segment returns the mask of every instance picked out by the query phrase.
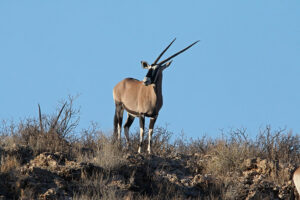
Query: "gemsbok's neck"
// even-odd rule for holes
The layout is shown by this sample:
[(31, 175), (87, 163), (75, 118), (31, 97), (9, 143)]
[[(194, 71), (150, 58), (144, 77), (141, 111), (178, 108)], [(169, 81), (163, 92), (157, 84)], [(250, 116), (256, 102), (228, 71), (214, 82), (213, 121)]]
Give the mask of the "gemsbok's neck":
[(162, 72), (158, 77), (157, 81), (155, 85), (155, 92), (157, 96), (162, 98), (162, 77), (163, 79)]

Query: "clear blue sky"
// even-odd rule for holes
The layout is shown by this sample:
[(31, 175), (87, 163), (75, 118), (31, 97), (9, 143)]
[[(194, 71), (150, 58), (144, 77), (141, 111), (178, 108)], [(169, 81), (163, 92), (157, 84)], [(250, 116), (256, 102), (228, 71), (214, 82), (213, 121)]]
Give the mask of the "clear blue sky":
[[(142, 59), (151, 63), (172, 39), (176, 37), (176, 41), (166, 54), (168, 56), (197, 40), (202, 40), (198, 44), (174, 59), (173, 63), (164, 73), (163, 87), (164, 101), (157, 123), (161, 126), (167, 125), (172, 132), (179, 133), (182, 129), (190, 137), (200, 137), (204, 134), (214, 136), (220, 135), (220, 129), (247, 127), (249, 135), (255, 135), (261, 127), (270, 124), (273, 128), (286, 127), (300, 133), (300, 1), (267, 0), (237, 1), (201, 1), (197, 0), (185, 1), (145, 1), (141, 0), (129, 1), (98, 1), (94, 0), (84, 1), (32, 1), (0, 1), (0, 87), (1, 91), (0, 102), (0, 119), (12, 119), (17, 120), (37, 116), (37, 103), (41, 104), (44, 113), (53, 113), (59, 101), (70, 95), (80, 94), (75, 106), (81, 106), (81, 115), (80, 128), (87, 128), (91, 120), (97, 122), (102, 130), (112, 131), (114, 108), (112, 93), (113, 86), (125, 77), (133, 77), (141, 80), (147, 72), (139, 66)], [(132, 128), (139, 126), (137, 119)]]

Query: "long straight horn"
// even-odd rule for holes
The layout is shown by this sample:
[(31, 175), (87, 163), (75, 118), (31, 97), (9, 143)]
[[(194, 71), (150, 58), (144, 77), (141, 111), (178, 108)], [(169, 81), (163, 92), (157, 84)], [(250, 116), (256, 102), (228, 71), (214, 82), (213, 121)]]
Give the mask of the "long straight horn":
[(190, 45), (182, 50), (178, 52), (166, 59), (160, 62), (158, 65), (160, 65), (168, 61), (178, 55), (182, 53), (194, 45), (199, 42), (199, 40), (195, 42)]
[(162, 56), (168, 49), (176, 39), (175, 37), (174, 39), (165, 49), (157, 58), (152, 65), (158, 64), (157, 63)]

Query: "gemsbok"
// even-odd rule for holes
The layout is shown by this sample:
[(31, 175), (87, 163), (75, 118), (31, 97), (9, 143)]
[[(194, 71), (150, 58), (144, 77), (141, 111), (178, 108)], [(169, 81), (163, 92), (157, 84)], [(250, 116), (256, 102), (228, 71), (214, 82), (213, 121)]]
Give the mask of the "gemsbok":
[(157, 118), (160, 110), (163, 104), (162, 87), (163, 70), (170, 66), (172, 61), (171, 59), (185, 51), (194, 45), (199, 41), (193, 43), (187, 47), (164, 60), (159, 62), (159, 60), (168, 49), (172, 45), (176, 38), (162, 51), (162, 52), (157, 58), (154, 63), (150, 65), (145, 61), (141, 61), (141, 64), (144, 69), (148, 69), (148, 71), (142, 82), (133, 78), (127, 78), (118, 83), (113, 89), (113, 96), (115, 104), (114, 129), (114, 140), (118, 139), (119, 142), (121, 142), (121, 132), (122, 126), (123, 114), (124, 108), (127, 112), (127, 118), (126, 122), (124, 126), (124, 130), (126, 141), (127, 147), (129, 147), (129, 129), (135, 118), (135, 117), (139, 117), (140, 131), (140, 138), (139, 142), (138, 153), (141, 153), (142, 149), (141, 148), (143, 140), (144, 131), (145, 117), (149, 117), (150, 119), (148, 137), (148, 146), (147, 150), (150, 155), (151, 153), (151, 140), (153, 132), (153, 128)]
[(300, 196), (300, 167), (297, 169), (296, 170), (293, 175), (293, 181), (296, 187), (298, 193)]

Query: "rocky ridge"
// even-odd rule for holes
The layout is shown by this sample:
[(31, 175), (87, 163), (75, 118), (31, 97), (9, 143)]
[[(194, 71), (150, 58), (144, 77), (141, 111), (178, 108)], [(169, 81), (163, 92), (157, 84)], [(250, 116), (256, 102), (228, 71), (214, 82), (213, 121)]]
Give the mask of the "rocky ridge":
[[(260, 199), (295, 199), (295, 190), (291, 180), (277, 183), (269, 178), (271, 173), (276, 173), (276, 168), (282, 168), (285, 173), (292, 174), (295, 167), (278, 162), (270, 162), (265, 159), (255, 158), (245, 160), (242, 167), (243, 171), (229, 175), (226, 182), (222, 182), (219, 177), (215, 177), (211, 174), (207, 173), (203, 170), (208, 159), (212, 159), (211, 157), (198, 154), (189, 155), (179, 154), (164, 157), (152, 155), (128, 154), (123, 154), (124, 163), (111, 169), (107, 169), (88, 162), (77, 162), (60, 153), (42, 153), (34, 157), (28, 149), (20, 146), (19, 150), (12, 152), (4, 152), (8, 155), (11, 154), (18, 155), (22, 165), (18, 168), (12, 168), (8, 173), (0, 173), (0, 199), (75, 199), (88, 191), (96, 195), (108, 198), (104, 193), (107, 191), (114, 193), (113, 197), (119, 199), (138, 199), (142, 197), (163, 196), (165, 191), (169, 191), (164, 198), (169, 199), (245, 199), (249, 200)], [(97, 192), (101, 186), (102, 193)], [(273, 174), (273, 176), (280, 176), (280, 174)]]

